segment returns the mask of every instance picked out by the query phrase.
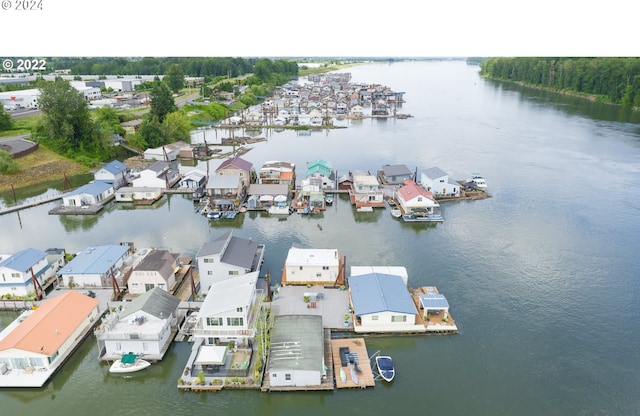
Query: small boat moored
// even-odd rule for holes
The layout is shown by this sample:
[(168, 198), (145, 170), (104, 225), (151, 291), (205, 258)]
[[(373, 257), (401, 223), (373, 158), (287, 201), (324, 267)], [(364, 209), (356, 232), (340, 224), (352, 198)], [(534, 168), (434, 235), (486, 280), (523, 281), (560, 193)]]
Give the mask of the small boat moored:
[(333, 194), (326, 194), (325, 197), (325, 204), (328, 205), (332, 205), (334, 201), (334, 199)]
[(120, 359), (116, 360), (111, 366), (109, 370), (110, 373), (129, 373), (139, 371), (148, 367), (152, 364), (148, 361), (141, 359), (137, 354), (129, 353), (123, 355)]
[(476, 173), (474, 173), (466, 182), (466, 183), (479, 190), (483, 191), (487, 189), (487, 184), (484, 178), (480, 175)]
[(395, 375), (395, 369), (392, 358), (389, 356), (384, 356), (378, 355), (375, 359), (378, 372), (381, 378), (388, 382), (390, 382), (394, 379)]

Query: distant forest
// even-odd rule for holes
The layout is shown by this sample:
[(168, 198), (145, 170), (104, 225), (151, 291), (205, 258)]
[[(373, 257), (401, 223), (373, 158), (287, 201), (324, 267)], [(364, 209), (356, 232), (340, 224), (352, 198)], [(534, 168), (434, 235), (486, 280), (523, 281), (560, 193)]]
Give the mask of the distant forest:
[(218, 57), (145, 57), (136, 58), (118, 57), (93, 57), (89, 58), (67, 57), (47, 58), (47, 67), (57, 70), (70, 70), (71, 75), (163, 75), (172, 64), (179, 64), (186, 76), (204, 77), (208, 80), (220, 76), (234, 77), (254, 72), (255, 65), (269, 67), (269, 72), (293, 75), (298, 75), (297, 62), (281, 59)]
[(497, 57), (480, 61), (481, 74), (487, 78), (514, 81), (547, 88), (588, 95), (595, 95), (598, 100), (630, 107), (640, 107), (640, 58), (625, 58), (600, 57), (594, 58), (547, 58), (517, 57), (513, 58)]

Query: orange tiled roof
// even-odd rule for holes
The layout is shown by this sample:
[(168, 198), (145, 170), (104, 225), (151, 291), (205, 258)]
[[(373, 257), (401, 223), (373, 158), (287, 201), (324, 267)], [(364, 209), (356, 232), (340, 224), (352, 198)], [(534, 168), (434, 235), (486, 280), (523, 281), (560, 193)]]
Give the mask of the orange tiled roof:
[(98, 305), (99, 301), (74, 291), (70, 291), (47, 300), (0, 342), (0, 351), (8, 350), (13, 348), (50, 356), (54, 354), (77, 328), (80, 324)]

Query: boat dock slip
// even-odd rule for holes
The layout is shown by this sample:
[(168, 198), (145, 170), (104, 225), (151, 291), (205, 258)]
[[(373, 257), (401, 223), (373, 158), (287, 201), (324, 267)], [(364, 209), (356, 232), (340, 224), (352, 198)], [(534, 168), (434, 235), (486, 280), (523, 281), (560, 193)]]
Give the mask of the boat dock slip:
[(364, 338), (331, 339), (331, 345), (333, 361), (333, 371), (335, 375), (336, 388), (363, 388), (375, 386), (374, 376), (365, 343)]

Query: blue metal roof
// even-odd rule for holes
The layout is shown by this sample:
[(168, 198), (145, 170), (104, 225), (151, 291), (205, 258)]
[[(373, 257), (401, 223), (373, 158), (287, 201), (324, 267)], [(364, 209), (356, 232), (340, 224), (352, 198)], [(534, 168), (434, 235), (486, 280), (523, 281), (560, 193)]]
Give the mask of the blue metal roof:
[(447, 300), (445, 296), (437, 293), (433, 291), (430, 291), (425, 294), (420, 295), (420, 299), (422, 304), (425, 309), (448, 309), (449, 305)]
[(362, 275), (349, 277), (349, 288), (352, 301), (356, 315), (362, 315), (383, 312), (393, 312), (411, 314), (417, 314), (416, 308), (401, 276), (378, 273), (370, 273)]
[(59, 274), (106, 274), (112, 266), (129, 250), (129, 246), (119, 245), (104, 245), (106, 246), (89, 247), (81, 252), (70, 262), (59, 271)]
[[(0, 263), (0, 267), (4, 267), (21, 272), (28, 272), (30, 268), (42, 259), (47, 257), (47, 253), (43, 251), (29, 248), (13, 254)], [(34, 274), (40, 271), (34, 270)]]
[(113, 186), (109, 183), (100, 181), (96, 181), (98, 182), (89, 183), (82, 186), (66, 194), (68, 196), (72, 195), (87, 194), (95, 196), (102, 194), (102, 193)]
[(121, 162), (117, 160), (115, 160), (110, 162), (101, 168), (115, 175), (122, 172), (122, 171), (126, 171), (128, 169), (126, 165), (125, 165)]

